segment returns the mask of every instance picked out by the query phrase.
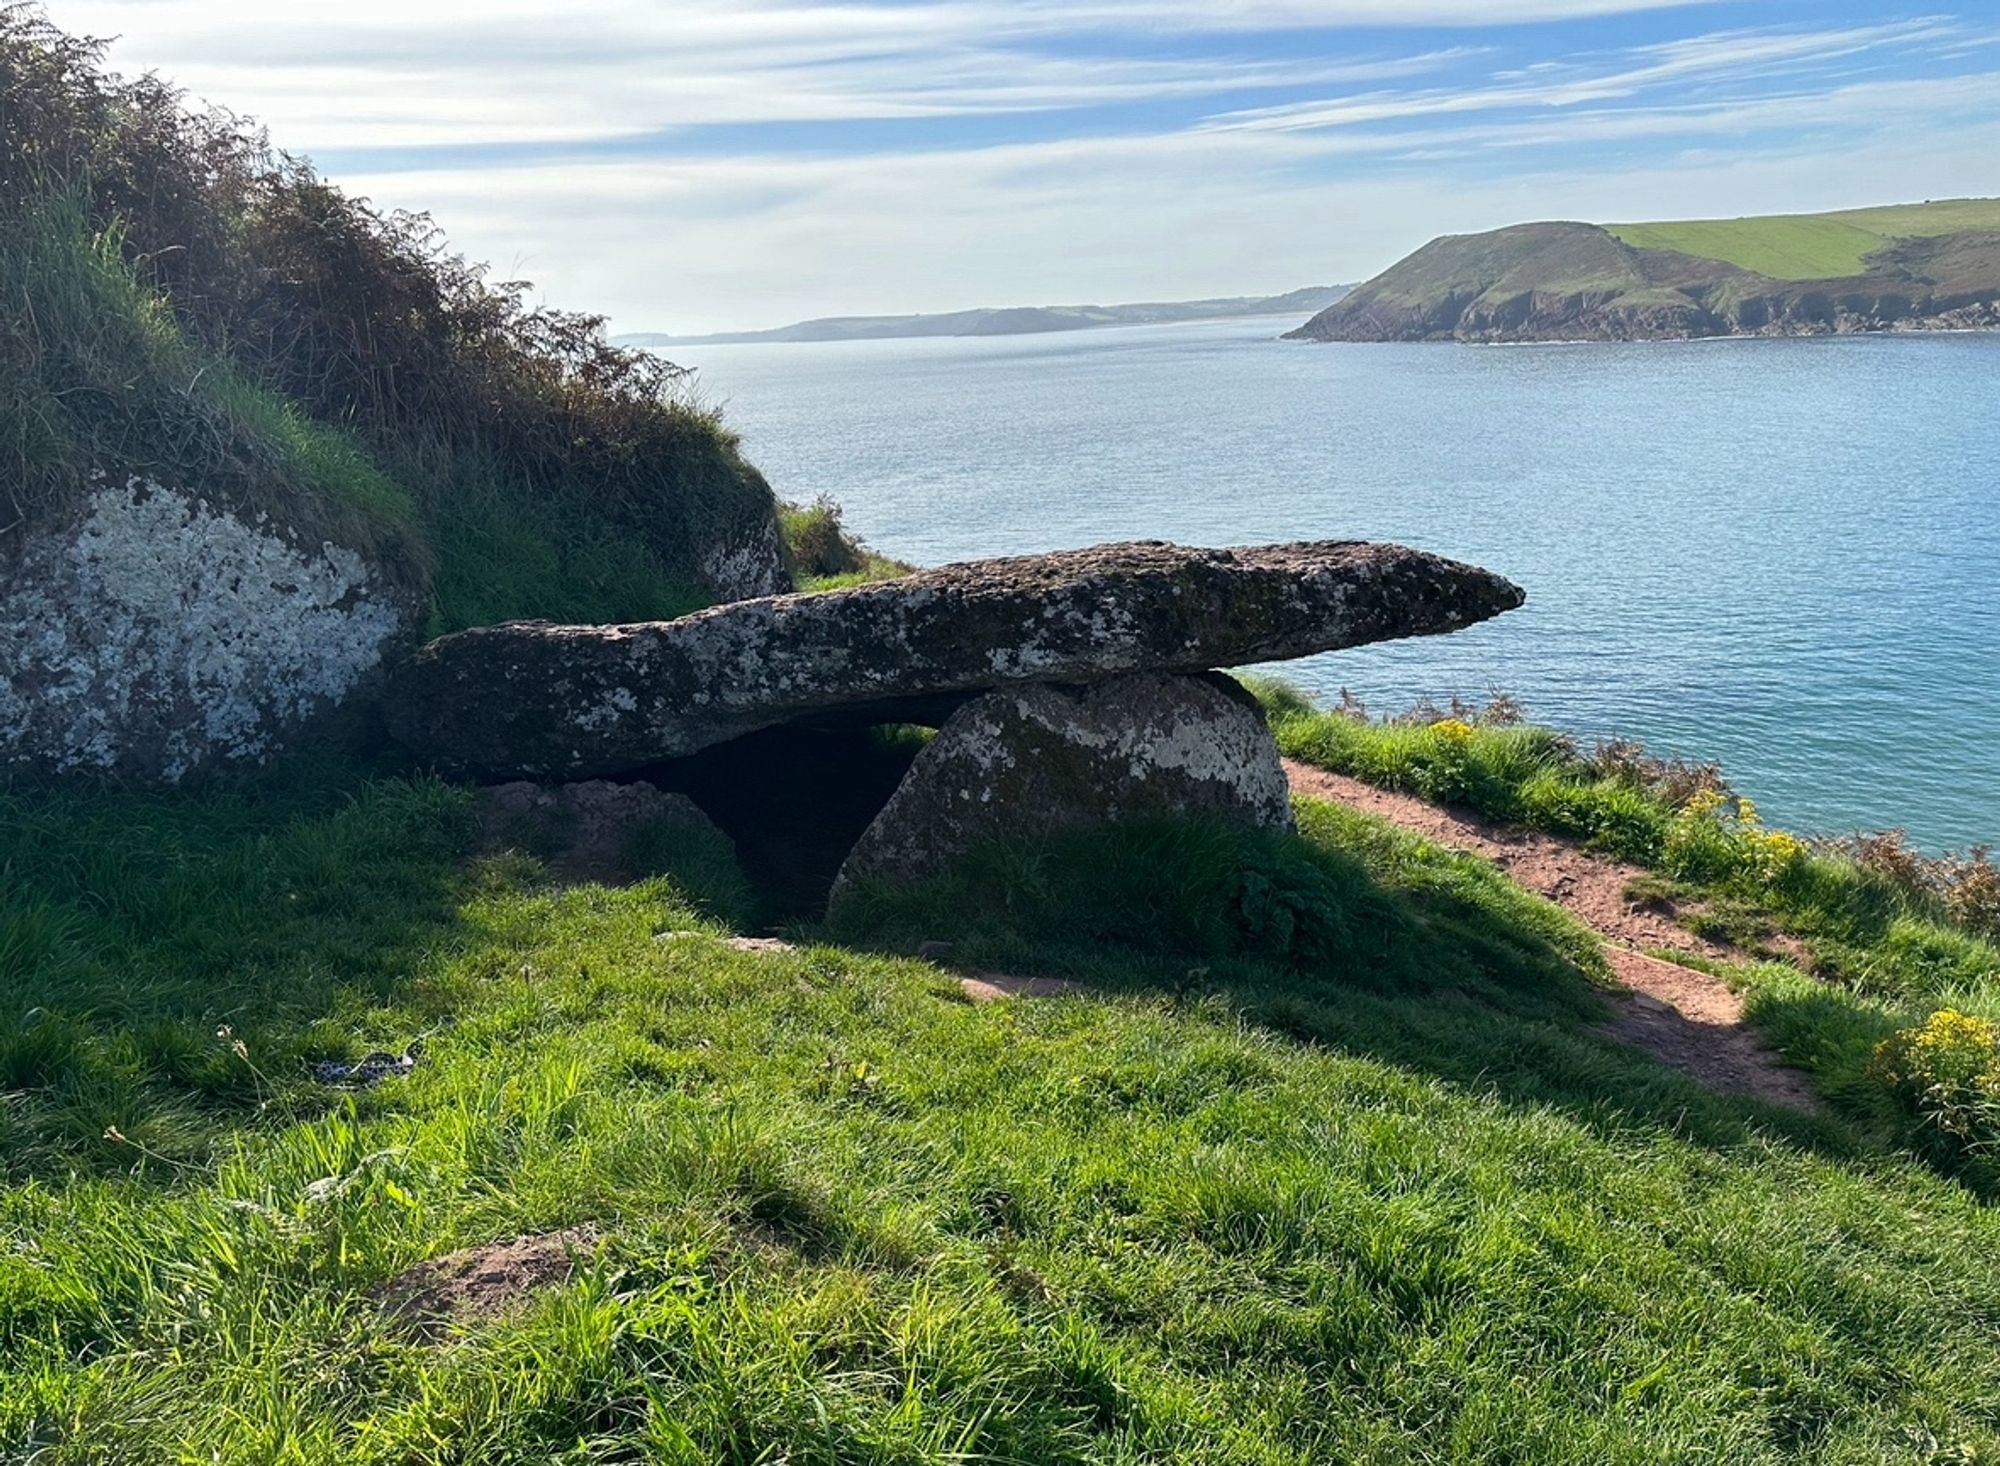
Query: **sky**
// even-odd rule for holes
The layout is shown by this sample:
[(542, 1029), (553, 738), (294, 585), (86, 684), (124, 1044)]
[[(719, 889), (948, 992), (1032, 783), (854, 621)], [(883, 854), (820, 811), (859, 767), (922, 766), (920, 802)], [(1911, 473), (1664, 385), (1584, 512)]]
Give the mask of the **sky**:
[(258, 118), (281, 146), (381, 207), (429, 210), (459, 250), (559, 307), (607, 313), (615, 330), (689, 332), (774, 326), (810, 316), (1259, 294), (1368, 277), (1430, 238), (1532, 219), (1628, 220), (1796, 211), (2000, 192), (2000, 2), (1974, 0), (1931, 11), (1846, 0), (712, 0), (286, 0), (48, 0), (49, 17), (72, 32), (113, 38), (110, 64), (127, 73), (157, 70), (198, 100)]

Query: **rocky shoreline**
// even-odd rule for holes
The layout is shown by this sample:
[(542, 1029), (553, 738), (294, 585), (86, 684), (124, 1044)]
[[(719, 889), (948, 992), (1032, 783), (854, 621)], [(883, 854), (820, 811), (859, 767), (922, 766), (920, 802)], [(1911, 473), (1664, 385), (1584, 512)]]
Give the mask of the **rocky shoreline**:
[(1939, 311), (1888, 314), (1850, 309), (1838, 304), (1826, 311), (1782, 310), (1759, 322), (1739, 312), (1722, 315), (1696, 307), (1604, 308), (1532, 297), (1497, 308), (1487, 307), (1456, 313), (1448, 307), (1424, 312), (1375, 310), (1346, 321), (1310, 323), (1281, 339), (1326, 342), (1457, 342), (1467, 344), (1573, 344), (1619, 342), (1792, 338), (1896, 334), (1967, 334), (2000, 330), (2000, 300), (1980, 301)]

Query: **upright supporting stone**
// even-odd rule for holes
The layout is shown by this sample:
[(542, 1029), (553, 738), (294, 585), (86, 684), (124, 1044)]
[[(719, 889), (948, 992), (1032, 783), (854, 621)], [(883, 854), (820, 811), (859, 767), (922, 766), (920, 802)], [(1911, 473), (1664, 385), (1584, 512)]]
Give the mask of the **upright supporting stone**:
[(1068, 828), (1153, 816), (1202, 815), (1263, 827), (1289, 828), (1292, 821), (1286, 776), (1263, 714), (1253, 698), (1229, 677), (1208, 675), (1130, 675), (1082, 686), (1031, 685), (991, 692), (963, 705), (944, 725), (846, 859), (834, 888), (835, 902), (859, 883), (874, 880), (906, 882), (934, 873), (983, 843), (1002, 838), (1035, 838)]

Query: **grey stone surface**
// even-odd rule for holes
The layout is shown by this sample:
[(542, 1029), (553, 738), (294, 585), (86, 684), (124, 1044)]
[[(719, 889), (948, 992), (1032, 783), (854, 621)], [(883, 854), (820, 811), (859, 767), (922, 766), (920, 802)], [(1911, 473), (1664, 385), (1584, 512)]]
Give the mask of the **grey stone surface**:
[(0, 541), (0, 772), (35, 777), (105, 775), (140, 783), (172, 785), (213, 771), (256, 766), (310, 736), (325, 715), (372, 691), (386, 662), (413, 644), (419, 616), (416, 593), (352, 548), (321, 540), (182, 488), (135, 479), (95, 486), (63, 520), (16, 531), (18, 542)]
[(709, 546), (699, 556), (699, 576), (716, 600), (726, 602), (786, 593), (793, 589), (790, 573), (786, 566), (775, 512), (761, 518), (731, 537)]
[(741, 601), (670, 622), (596, 627), (516, 623), (443, 637), (419, 653), (395, 679), (386, 706), (390, 730), (424, 760), (449, 772), (479, 777), (573, 778), (629, 771), (781, 723), (822, 721), (938, 723), (968, 697), (993, 688), (1039, 683), (1084, 683), (1141, 671), (1185, 673), (1287, 658), (1394, 638), (1454, 631), (1521, 604), (1522, 591), (1489, 571), (1394, 545), (1334, 541), (1227, 550), (1191, 549), (1151, 541), (956, 565), (847, 590)]
[(618, 783), (603, 779), (549, 785), (517, 780), (482, 790), (478, 803), (483, 845), (490, 850), (517, 848), (541, 858), (554, 873), (565, 879), (618, 883), (634, 877), (630, 856), (634, 840), (653, 826), (667, 825), (728, 841), (703, 810), (684, 795), (643, 782)]
[(1001, 838), (1034, 838), (1068, 828), (1150, 816), (1198, 814), (1264, 827), (1291, 827), (1288, 783), (1264, 716), (1254, 700), (1229, 678), (1212, 675), (1134, 675), (1083, 686), (1028, 686), (991, 692), (961, 706), (920, 754), (903, 781), (844, 862), (832, 896), (836, 902), (857, 883), (873, 880), (910, 881), (937, 873), (979, 845)]

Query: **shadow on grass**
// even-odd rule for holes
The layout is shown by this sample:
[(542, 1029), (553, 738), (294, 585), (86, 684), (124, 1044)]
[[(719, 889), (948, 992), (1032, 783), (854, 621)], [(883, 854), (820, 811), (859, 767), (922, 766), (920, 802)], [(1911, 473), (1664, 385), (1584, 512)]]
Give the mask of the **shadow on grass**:
[[(404, 1049), (460, 1007), (462, 980), (450, 977), (454, 955), (496, 941), (490, 901), (483, 918), (467, 918), (488, 897), (546, 885), (547, 871), (530, 856), (508, 852), (477, 861), (473, 794), (429, 779), (363, 776), (350, 765), (330, 764), (201, 794), (140, 794), (107, 789), (0, 793), (0, 1177), (149, 1167), (161, 1178), (206, 1155), (228, 1130), (263, 1119), (297, 1119), (338, 1101), (338, 1092), (311, 1079), (314, 1062)], [(634, 875), (670, 874), (694, 915), (729, 906), (743, 879), (725, 853), (634, 840)]]
[[(440, 784), (394, 780), (357, 783), (350, 771), (294, 771), (280, 781), (197, 795), (43, 790), (0, 795), (0, 1087), (16, 1097), (0, 1114), (0, 1158), (12, 1173), (80, 1161), (129, 1166), (137, 1148), (174, 1158), (196, 1149), (222, 1117), (252, 1115), (318, 1058), (339, 1056), (352, 1045), (340, 1018), (399, 1001), (428, 949), (451, 940), (471, 835), (468, 800)], [(104, 1138), (112, 1126), (130, 1143)]]
[[(537, 880), (532, 861), (469, 862), (476, 826), (468, 793), (422, 779), (357, 780), (350, 769), (259, 788), (194, 796), (81, 793), (0, 795), (0, 994), (0, 1092), (0, 1163), (13, 1175), (132, 1166), (136, 1158), (200, 1159), (231, 1127), (314, 1112), (332, 1097), (305, 1077), (312, 1061), (402, 1047), (462, 1005), (453, 957), (497, 935), (466, 916), (486, 895), (518, 892)], [(1641, 1125), (1724, 1146), (1761, 1131), (1815, 1147), (1853, 1148), (1845, 1127), (1712, 1094), (1589, 1031), (1603, 1016), (1601, 955), (1590, 932), (1475, 859), (1442, 852), (1351, 811), (1303, 803), (1298, 838), (1192, 823), (1131, 826), (985, 852), (956, 873), (915, 892), (873, 892), (837, 913), (828, 935), (849, 945), (905, 954), (927, 939), (951, 939), (962, 965), (1073, 978), (1116, 989), (1227, 1002), (1249, 1020), (1298, 1040), (1363, 1053), (1516, 1103), (1557, 1107), (1611, 1131)]]
[(1430, 846), (1355, 811), (1304, 801), (1296, 838), (1199, 823), (1132, 825), (977, 853), (957, 871), (914, 891), (866, 889), (833, 913), (826, 934), (851, 945), (907, 954), (926, 940), (950, 940), (954, 965), (1068, 978), (1113, 990), (1225, 1001), (1246, 1020), (1300, 1041), (1370, 1056), (1520, 1105), (1553, 1107), (1609, 1133), (1642, 1127), (1718, 1148), (1777, 1137), (1805, 1148), (1848, 1155), (1865, 1144), (1848, 1125), (1703, 1089), (1682, 1075), (1591, 1031), (1606, 1015), (1603, 959), (1595, 936), (1560, 910), (1513, 885), (1485, 862)]

